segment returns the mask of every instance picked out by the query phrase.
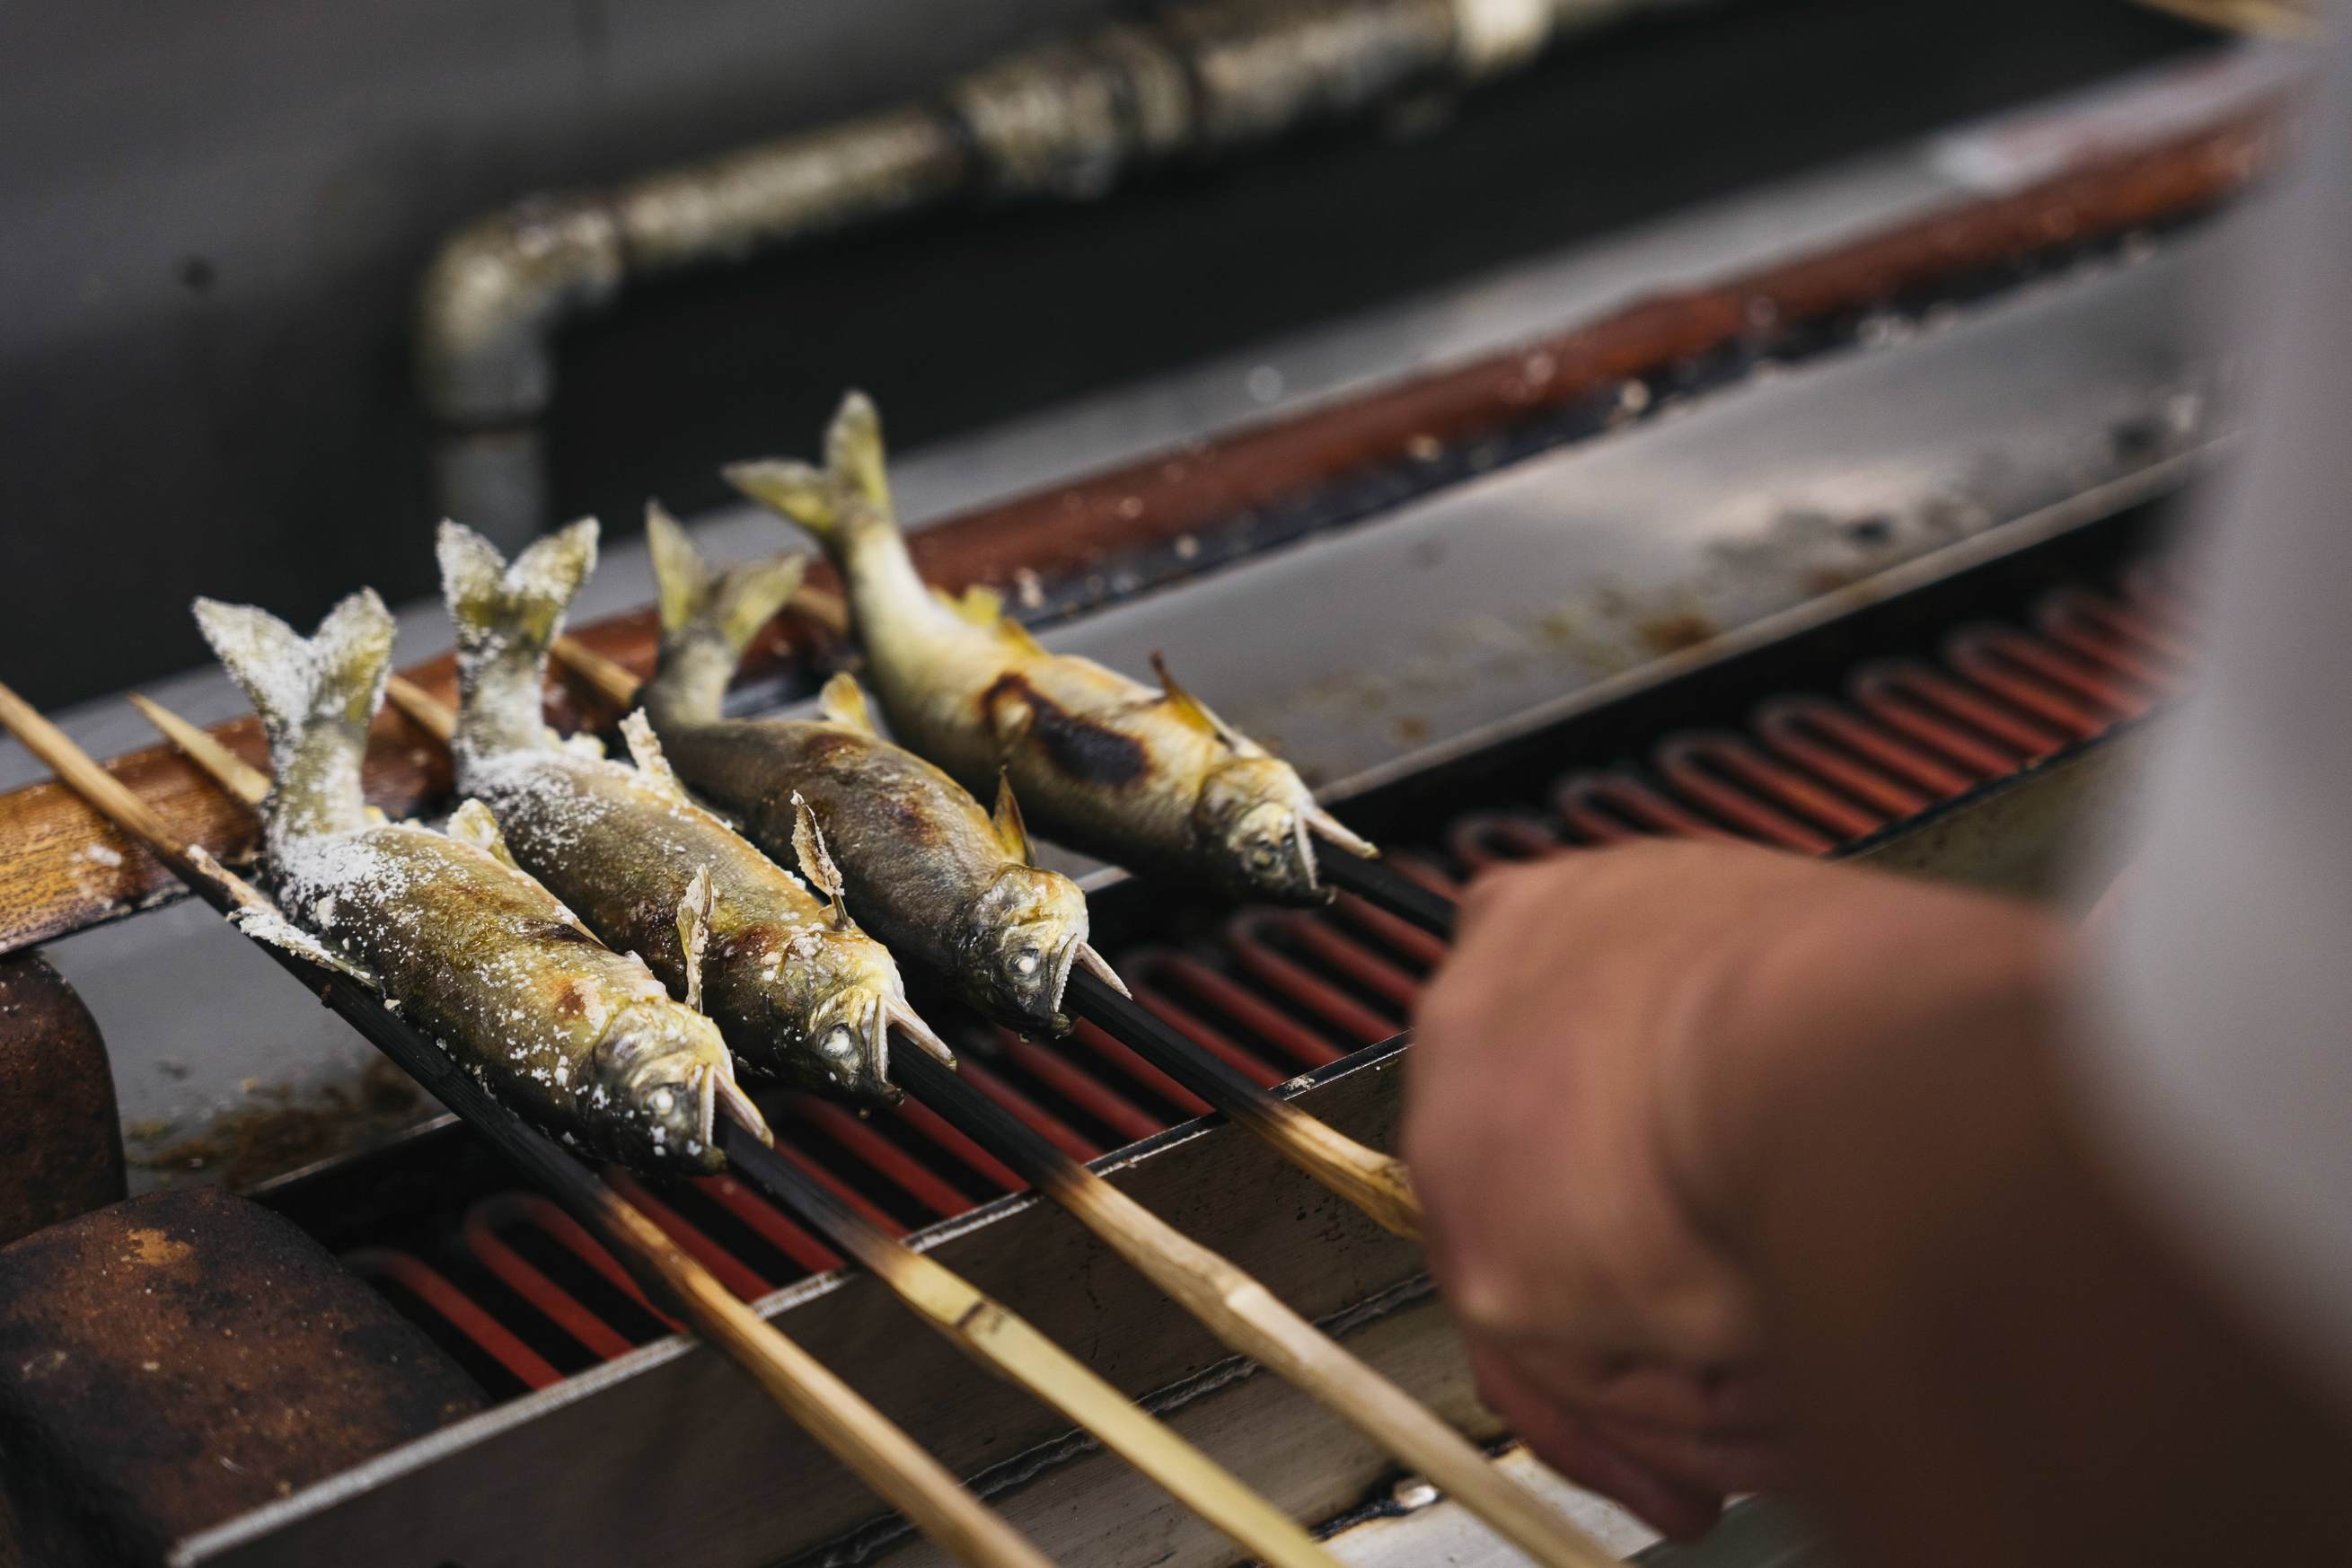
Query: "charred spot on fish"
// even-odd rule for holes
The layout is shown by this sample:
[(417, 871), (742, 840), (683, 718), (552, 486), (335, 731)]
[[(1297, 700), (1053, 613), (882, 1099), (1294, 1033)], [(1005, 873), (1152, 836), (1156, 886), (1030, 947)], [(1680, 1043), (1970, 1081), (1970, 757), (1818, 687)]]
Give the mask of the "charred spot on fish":
[(578, 981), (567, 979), (559, 987), (553, 1000), (553, 1010), (559, 1016), (569, 1019), (583, 1016), (589, 1012), (591, 999), (587, 988)]
[(1056, 769), (1076, 782), (1120, 788), (1143, 781), (1150, 770), (1150, 755), (1140, 742), (1074, 713), (1042, 695), (1021, 674), (1003, 674), (981, 695), (981, 709), (994, 728), (998, 708), (1015, 701), (1029, 710), (1028, 733)]
[(596, 945), (594, 939), (576, 926), (567, 921), (549, 919), (527, 919), (520, 923), (517, 933), (522, 940), (544, 942)]

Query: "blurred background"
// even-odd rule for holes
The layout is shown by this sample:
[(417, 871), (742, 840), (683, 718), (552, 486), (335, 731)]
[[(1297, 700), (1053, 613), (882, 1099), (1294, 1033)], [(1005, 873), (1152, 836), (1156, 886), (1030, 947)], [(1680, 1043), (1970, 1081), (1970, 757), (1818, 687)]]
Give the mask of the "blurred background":
[(531, 193), (584, 191), (900, 104), (932, 105), (960, 75), (1029, 46), (1146, 14), (1133, 0), (368, 0), (320, 7), (265, 0), (164, 7), (97, 0), (0, 9), (0, 483), (9, 545), (0, 584), (0, 669), (35, 701), (68, 704), (196, 664), (203, 655), (183, 607), (192, 591), (262, 602), (300, 622), (362, 580), (398, 601), (431, 591), (427, 523), (465, 501), (485, 527), (594, 512), (625, 533), (651, 494), (688, 513), (721, 499), (715, 464), (750, 452), (801, 448), (845, 384), (877, 395), (900, 449), (923, 447), (1433, 289), (1517, 260), (2210, 45), (2205, 29), (2118, 0), (1736, 0), (1582, 6), (1614, 24), (1483, 82), (1403, 75), (1352, 113), (1311, 117), (1297, 133), (1055, 177), (1044, 192), (971, 180), (891, 219), (634, 282), (604, 310), (565, 311), (550, 334), (553, 389), (530, 418), (490, 399), (462, 438), (530, 450), (451, 455), (419, 381), (419, 283), (452, 232)]

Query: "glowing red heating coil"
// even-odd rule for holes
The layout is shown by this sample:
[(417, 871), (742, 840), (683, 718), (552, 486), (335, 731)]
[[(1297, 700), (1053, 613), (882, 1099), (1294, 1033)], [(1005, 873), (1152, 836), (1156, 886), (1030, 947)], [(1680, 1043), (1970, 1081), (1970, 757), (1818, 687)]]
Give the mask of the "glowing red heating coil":
[[(1375, 1043), (1396, 1033), (1393, 1020), (1276, 949), (1269, 941), (1278, 930), (1279, 918), (1264, 911), (1250, 911), (1227, 923), (1224, 943), (1244, 973), (1262, 989), (1282, 997), (1319, 1026), (1328, 1026), (1360, 1045)], [(1305, 1064), (1314, 1068), (1337, 1059), (1347, 1052), (1318, 1040), (1313, 1051), (1301, 1053)]]
[(1916, 815), (1937, 800), (1962, 794), (1975, 782), (1970, 776), (1822, 697), (1806, 696), (1778, 699), (1759, 709), (1755, 722), (1759, 738), (1780, 757), (1832, 783), (1843, 791), (1891, 816)]
[(816, 1128), (869, 1169), (885, 1177), (897, 1189), (938, 1217), (951, 1217), (974, 1206), (970, 1198), (866, 1121), (838, 1104), (804, 1094), (794, 1094), (788, 1101), (793, 1116)]
[(898, 1120), (973, 1173), (1006, 1194), (1024, 1190), (1028, 1184), (962, 1133), (949, 1125), (929, 1108), (909, 1099), (896, 1108)]
[(341, 1260), (364, 1278), (390, 1280), (453, 1326), (528, 1388), (541, 1389), (562, 1380), (562, 1373), (499, 1321), (422, 1260), (394, 1249), (367, 1247), (346, 1252)]
[(1447, 949), (1444, 941), (1389, 912), (1370, 904), (1355, 895), (1343, 893), (1335, 901), (1329, 912), (1385, 947), (1428, 967), (1442, 959)]
[(604, 1361), (627, 1352), (631, 1344), (622, 1334), (508, 1245), (498, 1234), (499, 1225), (512, 1218), (511, 1202), (495, 1198), (476, 1205), (462, 1221), (461, 1235), (466, 1248), (494, 1275), (591, 1353)]
[(1195, 1115), (1206, 1112), (1207, 1104), (1097, 1026), (1081, 1021), (1062, 1043), (1082, 1048), (1095, 1060), (1154, 1096)]
[(2035, 621), (2041, 634), (2086, 659), (2116, 670), (2151, 690), (2168, 696), (2178, 689), (2180, 673), (2190, 660), (2186, 639), (2126, 605), (2076, 590), (2064, 590), (2045, 600)]
[(625, 1170), (608, 1170), (605, 1180), (617, 1194), (635, 1206), (697, 1261), (711, 1271), (730, 1291), (747, 1302), (770, 1293), (774, 1286), (685, 1218)]
[(1538, 819), (1524, 812), (1481, 812), (1459, 819), (1444, 836), (1444, 844), (1454, 858), (1474, 873), (1500, 865), (1536, 858), (1559, 851), (1561, 841)]
[(1914, 660), (1868, 665), (1853, 678), (1851, 695), (1862, 711), (1920, 744), (1974, 769), (1982, 779), (2000, 777), (2055, 752), (2066, 743), (2066, 736), (2042, 725), (1941, 672)]
[[(2000, 626), (1969, 629), (1949, 639), (1945, 668), (1908, 660), (1858, 671), (1848, 707), (1813, 695), (1775, 700), (1756, 713), (1753, 735), (1679, 736), (1656, 749), (1654, 782), (1628, 768), (1571, 773), (1555, 784), (1549, 803), (1556, 821), (1518, 809), (1466, 817), (1441, 837), (1452, 865), (1407, 848), (1388, 858), (1400, 871), (1445, 893), (1484, 868), (1585, 845), (1656, 835), (1756, 839), (1820, 853), (2097, 733), (2174, 689), (2186, 659), (2189, 602), (2172, 574), (2143, 569), (2116, 600), (2069, 591), (2038, 606), (2032, 634)], [(1270, 1085), (1394, 1032), (1381, 1007), (1405, 1013), (1444, 944), (1350, 896), (1320, 911), (1249, 911), (1230, 922), (1217, 955), (1149, 952), (1122, 956), (1140, 1001), (1259, 1082)], [(935, 1216), (964, 1213), (974, 1200), (911, 1152), (924, 1147), (998, 1192), (1018, 1189), (1014, 1176), (924, 1108), (908, 1104), (881, 1130), (828, 1101), (793, 1096), (788, 1114), (825, 1139), (824, 1157), (782, 1143), (784, 1157), (893, 1235), (908, 1229), (835, 1168), (855, 1163)], [(607, 1359), (629, 1348), (626, 1336), (506, 1242), (504, 1234), (526, 1226), (567, 1252), (660, 1322), (666, 1322), (610, 1256), (562, 1212), (533, 1194), (509, 1193), (477, 1205), (460, 1229), (467, 1251), (492, 1276), (590, 1353)], [(1207, 1110), (1198, 1100), (1089, 1025), (1059, 1048), (1002, 1036), (1003, 1067), (1122, 1139), (1142, 1139), (1167, 1124), (1119, 1084), (1183, 1117)], [(531, 1388), (558, 1380), (555, 1367), (453, 1282), (407, 1254), (369, 1250), (353, 1257)], [(722, 1175), (688, 1188), (800, 1269), (836, 1267), (836, 1255), (751, 1190)], [(762, 1293), (768, 1281), (672, 1204), (624, 1176), (619, 1188), (742, 1296)], [(1101, 1148), (978, 1061), (965, 1063), (973, 1085), (1076, 1158), (1094, 1158)]]
[(1662, 835), (1730, 841), (1738, 837), (1717, 824), (1704, 820), (1642, 780), (1622, 772), (1575, 773), (1561, 779), (1554, 788), (1551, 804), (1565, 824), (1590, 844), (1623, 843), (1640, 837)]
[[(1976, 627), (1951, 636), (1944, 650), (1950, 667), (1975, 685), (2058, 730), (2070, 741), (2086, 740), (2103, 731), (2125, 710), (2112, 698), (2113, 689), (2041, 645), (2004, 627)], [(2057, 679), (2063, 669), (2068, 679)]]
[(1822, 854), (1833, 846), (1833, 840), (1713, 771), (1708, 763), (1719, 761), (1719, 748), (1706, 748), (1700, 738), (1693, 737), (1660, 747), (1654, 762), (1664, 780), (1679, 794), (1749, 837), (1800, 853)]
[[(1136, 1141), (1157, 1133), (1165, 1124), (1057, 1052), (1003, 1030), (999, 1032), (999, 1042), (1008, 1060), (1095, 1119)], [(1190, 1115), (1204, 1114), (1208, 1106), (1089, 1025), (1080, 1024), (1071, 1038), (1105, 1061), (1141, 1080), (1148, 1072), (1156, 1083), (1146, 1080), (1146, 1086)]]
[[(975, 1060), (961, 1059), (958, 1069), (964, 1080), (1024, 1122), (1035, 1129), (1064, 1153), (1083, 1162), (1099, 1157), (1105, 1150), (1044, 1110)], [(1139, 1120), (1143, 1131), (1129, 1133), (1130, 1141), (1149, 1136), (1160, 1130), (1160, 1125), (1131, 1107), (1124, 1107)], [(1041, 1054), (1090, 1086), (1094, 1083), (1046, 1052)], [(1113, 1096), (1105, 1097), (1115, 1104), (1125, 1105)]]
[(509, 1224), (528, 1226), (562, 1247), (631, 1300), (636, 1306), (675, 1331), (685, 1326), (654, 1306), (631, 1277), (599, 1242), (552, 1202), (531, 1193), (507, 1193), (484, 1199), (472, 1212), (488, 1215), (490, 1226), (503, 1228)]
[[(1155, 950), (1132, 960), (1133, 972), (1143, 978), (1135, 987), (1136, 999), (1245, 1073), (1269, 1087), (1287, 1079), (1301, 1067), (1321, 1066), (1340, 1055), (1315, 1029), (1218, 971), (1183, 953)], [(1243, 1026), (1297, 1065), (1286, 1072), (1243, 1047), (1167, 993), (1175, 988)]]
[(821, 1273), (841, 1265), (841, 1257), (776, 1209), (769, 1201), (729, 1174), (698, 1179), (696, 1187), (735, 1219), (809, 1273)]
[(1410, 1007), (1421, 986), (1414, 976), (1370, 948), (1351, 939), (1328, 913), (1308, 914), (1298, 911), (1268, 912), (1256, 916), (1260, 928), (1276, 940), (1287, 942), (1352, 984), (1394, 1006)]

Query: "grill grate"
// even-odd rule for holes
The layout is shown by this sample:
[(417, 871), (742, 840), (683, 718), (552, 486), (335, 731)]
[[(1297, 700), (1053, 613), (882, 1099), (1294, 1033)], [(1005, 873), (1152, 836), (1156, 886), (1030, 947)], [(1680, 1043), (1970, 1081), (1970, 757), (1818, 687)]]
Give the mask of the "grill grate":
[[(2023, 625), (1969, 624), (1945, 637), (1938, 658), (1877, 662), (1853, 671), (1843, 699), (1798, 693), (1761, 703), (1747, 730), (1673, 734), (1653, 747), (1647, 765), (1578, 771), (1556, 780), (1542, 802), (1462, 815), (1429, 842), (1391, 852), (1398, 868), (1449, 893), (1485, 868), (1574, 848), (1661, 835), (1752, 841), (1822, 855), (2139, 715), (2177, 691), (2189, 662), (2192, 605), (2168, 567), (2142, 563), (2108, 593), (2071, 586), (2042, 594)], [(1191, 948), (1139, 947), (1119, 956), (1138, 1001), (1262, 1084), (1272, 1086), (1398, 1034), (1444, 944), (1396, 918), (1345, 894), (1327, 910), (1242, 910)], [(464, 1361), (495, 1395), (543, 1387), (674, 1329), (587, 1233), (541, 1197), (509, 1190), (478, 1200), (431, 1253), (371, 1245), (345, 1259)], [(869, 1121), (817, 1097), (791, 1094), (772, 1105), (783, 1156), (895, 1236), (967, 1211), (1024, 1184), (971, 1142), (912, 1100)], [(1086, 1161), (1203, 1113), (1200, 1100), (1089, 1024), (1048, 1046), (997, 1031), (992, 1057), (965, 1059), (965, 1080), (1066, 1152)], [(619, 1174), (620, 1191), (745, 1300), (839, 1265), (837, 1255), (754, 1192), (727, 1175), (648, 1189)]]

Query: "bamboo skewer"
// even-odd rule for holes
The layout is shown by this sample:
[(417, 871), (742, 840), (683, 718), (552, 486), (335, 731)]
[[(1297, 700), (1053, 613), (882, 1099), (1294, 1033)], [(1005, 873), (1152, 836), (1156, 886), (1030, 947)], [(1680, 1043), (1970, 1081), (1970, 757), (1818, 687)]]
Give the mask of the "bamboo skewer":
[[(1600, 1568), (1617, 1560), (1559, 1513), (1508, 1478), (1442, 1419), (1285, 1305), (1253, 1277), (1178, 1231), (1010, 1116), (926, 1053), (900, 1055), (896, 1077), (924, 1103), (1066, 1208), (1235, 1352), (1258, 1361), (1365, 1433), (1398, 1460), (1415, 1468), (1547, 1568)], [(1274, 1139), (1328, 1134), (1328, 1158), (1380, 1162), (1394, 1170), (1360, 1164), (1369, 1202), (1403, 1189), (1403, 1170), (1233, 1073), (1245, 1113), (1257, 1113), (1260, 1098), (1300, 1125), (1284, 1126)], [(734, 1137), (727, 1150), (751, 1177), (789, 1206), (803, 1212), (799, 1195), (767, 1186), (762, 1174), (798, 1177), (788, 1163), (748, 1137)], [(423, 727), (446, 741), (455, 716), (429, 695), (395, 677), (387, 697)], [(845, 1249), (899, 1289), (877, 1247), (870, 1256), (842, 1234)], [(236, 791), (255, 801), (268, 785), (258, 772), (230, 757), (249, 776)], [(1160, 1031), (1167, 1026), (1105, 985), (1098, 988)], [(194, 727), (176, 720), (166, 731), (177, 742)], [(1390, 1204), (1387, 1211), (1402, 1224), (1418, 1213)], [(929, 1261), (876, 1233), (877, 1237), (920, 1263)], [(162, 723), (162, 710), (142, 700), (142, 710)], [(811, 1195), (820, 1203), (840, 1207), (820, 1189)], [(985, 1300), (974, 1291), (960, 1310)], [(1072, 991), (1091, 975), (1073, 974)], [(956, 1303), (940, 1297), (941, 1310)]]
[(1334, 1561), (1287, 1515), (1151, 1416), (1029, 1324), (961, 1278), (881, 1231), (739, 1126), (730, 1123), (721, 1128), (720, 1142), (737, 1170), (883, 1279), (906, 1303), (977, 1361), (1046, 1401), (1265, 1563), (1307, 1568), (1338, 1568)]
[(1231, 1349), (1257, 1361), (1367, 1435), (1398, 1460), (1416, 1470), (1547, 1568), (1601, 1568), (1618, 1562), (1607, 1550), (1492, 1464), (1477, 1448), (1421, 1403), (1329, 1338), (1231, 1261), (1194, 1242), (1012, 1116), (936, 1060), (909, 1051), (901, 1060), (898, 1075), (911, 1094), (1055, 1201), (1186, 1309)]
[[(1547, 1568), (1596, 1568), (1616, 1561), (1606, 1550), (1502, 1472), (1442, 1419), (1288, 1308), (1249, 1274), (1173, 1228), (997, 1107), (943, 1065), (920, 1051), (900, 1055), (895, 1075), (908, 1091), (1069, 1211), (1234, 1351), (1266, 1365), (1452, 1495)], [(1415, 1236), (1419, 1216), (1402, 1164), (1355, 1142), (1234, 1072), (1111, 988), (1081, 971), (1071, 977), (1069, 994), (1082, 1005), (1094, 994), (1100, 1022), (1213, 1104), (1219, 1104), (1328, 1184), (1343, 1172), (1347, 1196), (1399, 1235)], [(396, 678), (390, 699), (431, 732), (446, 737), (453, 722), (446, 708)], [(590, 679), (603, 694), (625, 706), (636, 683), (625, 668), (583, 648)], [(1192, 1070), (1196, 1055), (1223, 1071), (1213, 1085)], [(746, 1150), (751, 1159), (782, 1163), (772, 1152)], [(567, 656), (558, 655), (585, 675), (580, 656)]]
[[(1277, 1568), (1337, 1568), (1331, 1558), (1286, 1514), (1136, 1405), (1027, 1322), (961, 1277), (875, 1226), (737, 1123), (721, 1122), (719, 1144), (739, 1173), (878, 1278), (903, 1302), (971, 1358), (1059, 1411), (1260, 1560)], [(132, 697), (140, 710), (231, 793), (257, 806), (268, 792), (269, 780), (195, 726), (142, 696)], [(406, 715), (446, 742), (454, 731), (456, 715), (426, 692), (395, 675), (386, 694)]]
[(1294, 1165), (1401, 1237), (1418, 1240), (1422, 1215), (1404, 1163), (1358, 1142), (1264, 1088), (1183, 1036), (1172, 1026), (1094, 974), (1081, 971), (1071, 973), (1064, 997), (1073, 1013), (1096, 1024), (1196, 1095), (1274, 1147)]
[(1317, 858), (1319, 872), (1335, 886), (1445, 941), (1453, 939), (1458, 908), (1454, 900), (1405, 875), (1385, 860), (1368, 858), (1335, 847)]
[[(901, 1430), (808, 1353), (743, 1303), (650, 1221), (541, 1132), (503, 1108), (446, 1054), (386, 1008), (370, 986), (269, 942), (257, 943), (499, 1150), (512, 1163), (602, 1241), (651, 1294), (740, 1368), (792, 1418), (953, 1558), (974, 1568), (1052, 1568), (1050, 1563)], [(8, 688), (0, 684), (0, 723), (56, 772), (61, 781), (126, 833), (141, 841), (196, 894), (222, 912), (271, 906), (256, 889), (178, 837), (158, 815)]]
[[(1399, 1236), (1418, 1239), (1421, 1215), (1403, 1163), (1361, 1145), (1257, 1085), (1100, 979), (1082, 970), (1072, 973), (1065, 995), (1074, 1011), (1094, 1022), (1214, 1107), (1270, 1143), (1298, 1168)], [(614, 660), (560, 638), (553, 648), (557, 660), (619, 707), (628, 707), (639, 684), (635, 677)]]

